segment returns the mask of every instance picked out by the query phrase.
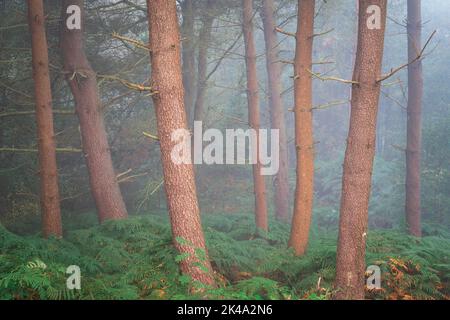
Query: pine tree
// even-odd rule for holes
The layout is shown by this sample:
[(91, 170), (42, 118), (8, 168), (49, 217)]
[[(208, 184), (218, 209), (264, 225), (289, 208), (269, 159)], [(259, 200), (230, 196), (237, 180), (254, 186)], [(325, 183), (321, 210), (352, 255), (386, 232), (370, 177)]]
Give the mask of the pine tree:
[(204, 284), (214, 285), (214, 279), (206, 248), (200, 217), (193, 166), (192, 164), (176, 164), (170, 156), (175, 143), (170, 137), (175, 130), (188, 128), (186, 114), (184, 106), (184, 94), (180, 56), (180, 37), (176, 4), (176, 0), (148, 0), (149, 37), (152, 72), (151, 76), (154, 86), (153, 102), (155, 106), (159, 137), (160, 141), (161, 157), (167, 201), (175, 246), (183, 257), (181, 261), (181, 269), (183, 273)]
[(259, 141), (260, 115), (259, 106), (258, 85), (256, 63), (256, 51), (253, 32), (253, 0), (243, 0), (243, 30), (245, 46), (245, 54), (247, 78), (247, 92), (249, 123), (251, 128), (257, 131), (256, 148), (256, 160), (253, 166), (253, 185), (255, 197), (255, 212), (256, 226), (258, 230), (268, 231), (268, 222), (266, 196), (265, 182), (264, 177), (261, 173), (261, 164), (259, 156)]
[(60, 198), (59, 194), (57, 166), (53, 124), (52, 101), (47, 41), (45, 30), (45, 20), (43, 2), (42, 0), (28, 0), (28, 20), (31, 33), (32, 47), (32, 59), (36, 109), (36, 119), (38, 131), (39, 166), (41, 202), (43, 233), (45, 237), (51, 236), (62, 237), (62, 228), (60, 208)]
[(340, 214), (335, 286), (337, 290), (336, 299), (364, 299), (365, 261), (365, 255), (368, 220), (368, 212), (374, 156), (375, 152), (377, 115), (381, 83), (380, 78), (384, 46), (384, 38), (386, 22), (387, 6), (387, 0), (360, 0), (359, 5), (358, 39), (352, 87), (350, 125), (344, 162)]
[[(423, 94), (423, 80), (422, 63), (421, 59), (417, 59), (416, 61), (408, 65), (408, 94), (407, 117), (407, 137), (406, 160), (406, 193), (405, 206), (407, 227), (410, 234), (419, 237), (421, 236), (421, 181), (420, 177), (421, 173), (421, 147), (422, 143), (421, 114)], [(408, 61), (414, 61), (418, 55), (421, 49), (421, 32), (422, 28), (421, 13), (421, 0), (409, 0), (407, 4), (408, 12), (407, 24), (408, 46)]]
[(312, 68), (312, 54), (314, 34), (315, 0), (299, 0), (298, 9), (298, 22), (296, 38), (295, 75), (294, 85), (295, 103), (295, 143), (297, 158), (297, 170), (294, 206), (294, 210), (289, 244), (294, 250), (297, 255), (303, 255), (306, 250), (308, 242), (312, 213), (314, 189), (314, 150), (312, 108), (312, 78), (310, 72)]
[[(64, 0), (62, 8), (62, 20), (61, 45), (66, 79), (74, 96), (76, 112), (79, 118), (83, 149), (89, 173), (91, 191), (95, 200), (100, 222), (113, 219), (122, 219), (128, 216), (117, 180), (112, 161), (110, 149), (103, 119), (101, 103), (97, 86), (96, 73), (92, 68), (86, 56), (83, 45), (84, 19), (84, 0)], [(76, 19), (76, 13), (67, 13), (68, 7), (74, 5), (80, 7), (80, 29), (74, 28), (68, 29), (67, 18)]]
[(274, 190), (275, 214), (278, 220), (287, 221), (289, 214), (289, 195), (288, 172), (288, 154), (285, 115), (281, 94), (282, 90), (281, 85), (281, 64), (279, 61), (279, 44), (277, 39), (276, 24), (274, 9), (274, 4), (273, 0), (264, 0), (262, 9), (260, 12), (263, 23), (265, 41), (266, 55), (266, 65), (268, 77), (268, 86), (271, 122), (271, 128), (279, 130), (279, 170), (274, 180)]

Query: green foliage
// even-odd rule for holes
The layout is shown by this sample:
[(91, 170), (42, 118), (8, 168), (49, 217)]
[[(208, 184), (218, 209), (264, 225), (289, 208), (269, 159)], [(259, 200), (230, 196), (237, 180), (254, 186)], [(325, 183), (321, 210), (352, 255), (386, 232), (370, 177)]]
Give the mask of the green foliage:
[(376, 295), (380, 298), (403, 299), (443, 299), (448, 298), (450, 286), (449, 278), (450, 254), (450, 242), (448, 232), (446, 238), (433, 236), (423, 238), (419, 239), (390, 231), (369, 233), (367, 255), (366, 259), (368, 264), (376, 264), (381, 266), (384, 284), (384, 290)]
[[(335, 232), (319, 232), (312, 234), (308, 253), (302, 257), (295, 257), (293, 251), (287, 248), (288, 225), (270, 220), (271, 230), (263, 237), (259, 236), (254, 228), (253, 215), (206, 215), (203, 220), (209, 253), (218, 283), (218, 288), (204, 288), (193, 283), (190, 277), (179, 273), (179, 262), (186, 258), (174, 249), (168, 219), (158, 215), (137, 216), (123, 221), (111, 221), (99, 226), (80, 228), (80, 222), (75, 218), (70, 224), (74, 228), (66, 231), (64, 240), (52, 239), (45, 240), (37, 236), (24, 237), (16, 236), (0, 226), (0, 299), (254, 299), (302, 299), (321, 300), (330, 298), (335, 274), (336, 244), (337, 237)], [(367, 264), (378, 264), (382, 270), (382, 291), (367, 292), (367, 297), (374, 299), (444, 299), (449, 297), (450, 277), (450, 235), (441, 229), (440, 234), (417, 239), (392, 231), (369, 232), (367, 248)], [(66, 268), (71, 265), (80, 265), (82, 276), (81, 290), (70, 291), (66, 289)], [(195, 253), (201, 261), (204, 251)], [(184, 243), (184, 238), (176, 241)]]

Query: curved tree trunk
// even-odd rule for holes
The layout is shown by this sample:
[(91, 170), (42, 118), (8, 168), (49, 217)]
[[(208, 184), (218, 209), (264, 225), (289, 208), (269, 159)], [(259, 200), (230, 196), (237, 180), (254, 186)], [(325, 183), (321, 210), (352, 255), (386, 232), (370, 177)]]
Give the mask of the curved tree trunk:
[[(422, 61), (420, 59), (408, 66), (408, 94), (407, 117), (407, 137), (406, 160), (406, 198), (405, 202), (406, 216), (406, 220), (409, 233), (414, 236), (420, 237), (422, 233), (421, 230), (421, 201), (420, 197), (421, 189), (421, 181), (420, 177), (421, 171), (421, 139), (422, 141), (421, 119), (423, 88)], [(408, 43), (408, 57), (409, 61), (413, 61), (418, 55), (421, 49), (421, 32), (422, 28), (421, 21), (421, 0), (409, 0), (407, 5), (408, 9), (407, 27)]]
[(62, 228), (60, 208), (60, 200), (58, 184), (58, 177), (54, 133), (52, 107), (52, 100), (49, 70), (48, 51), (45, 30), (45, 21), (43, 4), (43, 0), (28, 0), (28, 17), (31, 34), (32, 44), (32, 54), (33, 76), (35, 86), (36, 116), (38, 136), (39, 161), (41, 204), (43, 232), (45, 237), (51, 236), (62, 237)]
[(256, 63), (256, 52), (253, 34), (253, 7), (252, 0), (243, 0), (243, 30), (245, 46), (245, 54), (247, 77), (247, 92), (249, 119), (249, 124), (252, 129), (256, 130), (257, 134), (256, 145), (257, 150), (256, 155), (256, 162), (253, 166), (253, 176), (255, 199), (255, 217), (257, 230), (268, 231), (268, 223), (266, 197), (265, 183), (264, 176), (261, 175), (261, 165), (259, 155), (259, 143), (260, 115), (259, 106), (258, 87)]
[(298, 9), (298, 24), (296, 38), (295, 75), (294, 91), (295, 99), (295, 137), (297, 160), (297, 171), (294, 210), (289, 244), (295, 251), (296, 255), (303, 255), (307, 249), (312, 214), (314, 187), (314, 150), (313, 131), (312, 108), (312, 78), (310, 72), (307, 71), (312, 69), (312, 53), (314, 26), (315, 0), (299, 0)]
[[(181, 261), (181, 271), (190, 276), (195, 280), (205, 284), (214, 285), (214, 280), (211, 266), (209, 261), (202, 229), (194, 176), (193, 164), (175, 164), (171, 157), (172, 150), (176, 144), (171, 138), (172, 133), (179, 129), (187, 129), (187, 121), (184, 106), (184, 91), (182, 81), (180, 54), (180, 39), (175, 0), (147, 0), (148, 10), (152, 73), (152, 77), (155, 92), (153, 96), (153, 101), (155, 106), (160, 144), (165, 187), (175, 247), (182, 254), (187, 254), (186, 258)], [(203, 252), (203, 257), (199, 256), (199, 250)]]
[(279, 130), (279, 152), (280, 156), (279, 163), (279, 170), (274, 180), (275, 212), (277, 219), (284, 221), (288, 220), (289, 212), (289, 195), (288, 172), (288, 156), (285, 117), (281, 95), (281, 68), (278, 56), (279, 53), (274, 12), (274, 7), (273, 0), (264, 0), (261, 15), (263, 22), (266, 52), (266, 64), (268, 76), (269, 97), (271, 121), (271, 128)]
[(181, 4), (183, 21), (181, 30), (183, 39), (182, 44), (182, 55), (183, 83), (185, 90), (184, 102), (188, 120), (191, 119), (194, 112), (195, 88), (196, 71), (195, 70), (195, 44), (194, 40), (195, 36), (194, 21), (194, 11), (193, 0), (186, 0)]
[[(364, 299), (365, 291), (365, 253), (368, 219), (368, 211), (374, 155), (376, 142), (376, 128), (378, 107), (381, 84), (378, 80), (381, 72), (384, 44), (384, 34), (386, 22), (387, 0), (360, 0), (359, 9), (358, 43), (353, 78), (358, 83), (352, 85), (351, 109), (350, 124), (344, 161), (340, 217), (335, 286), (337, 291), (335, 298), (340, 299)], [(370, 5), (376, 5), (381, 9), (380, 24), (380, 29), (368, 29), (367, 22), (372, 16), (371, 11), (367, 12)]]
[[(127, 217), (127, 211), (116, 179), (102, 113), (101, 106), (97, 85), (96, 74), (91, 67), (85, 54), (83, 46), (84, 15), (83, 0), (65, 0), (62, 9), (62, 18), (61, 47), (63, 56), (66, 78), (75, 100), (76, 111), (80, 122), (83, 150), (86, 160), (90, 178), (90, 185), (98, 212), (100, 222), (112, 219), (122, 219)], [(66, 26), (66, 20), (69, 16), (66, 12), (68, 5), (78, 5), (81, 10), (81, 29), (69, 30)]]

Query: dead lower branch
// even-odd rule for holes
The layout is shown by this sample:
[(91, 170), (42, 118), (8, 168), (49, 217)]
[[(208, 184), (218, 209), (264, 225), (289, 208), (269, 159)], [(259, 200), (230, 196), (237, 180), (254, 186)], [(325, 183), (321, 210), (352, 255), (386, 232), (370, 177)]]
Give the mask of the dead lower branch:
[(336, 81), (349, 84), (359, 84), (359, 82), (353, 80), (349, 80), (343, 79), (337, 77), (331, 76), (323, 76), (319, 73), (315, 73), (312, 71), (308, 69), (306, 69), (310, 74), (320, 80), (325, 81)]
[(295, 39), (296, 35), (297, 34), (289, 32), (282, 29), (278, 27), (276, 27), (275, 30), (276, 31), (280, 33), (288, 36), (293, 37), (294, 37)]
[(426, 42), (422, 49), (414, 59), (396, 68), (392, 69), (391, 70), (388, 74), (383, 75), (380, 79), (377, 80), (377, 83), (381, 82), (391, 77), (398, 72), (412, 64), (419, 60), (423, 57), (424, 52), (428, 45), (431, 41), (433, 37), (436, 33), (437, 32), (435, 29)]

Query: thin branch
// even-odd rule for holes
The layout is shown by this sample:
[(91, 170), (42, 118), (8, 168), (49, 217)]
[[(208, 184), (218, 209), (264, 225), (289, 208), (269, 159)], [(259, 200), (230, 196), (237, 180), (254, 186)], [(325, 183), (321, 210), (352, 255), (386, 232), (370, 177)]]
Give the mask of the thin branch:
[(331, 107), (345, 104), (349, 103), (349, 100), (337, 100), (339, 101), (334, 101), (324, 104), (313, 107), (312, 106), (312, 110), (321, 110), (326, 109)]
[(319, 74), (320, 73), (315, 73), (312, 71), (308, 69), (306, 69), (311, 75), (322, 81), (336, 81), (349, 84), (359, 84), (359, 82), (352, 80), (341, 79), (341, 78), (330, 76), (324, 77)]
[(281, 59), (273, 62), (274, 63), (281, 63), (285, 64), (294, 65), (294, 61), (290, 60), (285, 60)]
[(144, 43), (140, 41), (123, 36), (120, 35), (116, 33), (113, 33), (112, 36), (114, 38), (133, 44), (135, 47), (144, 49), (145, 50), (150, 51), (150, 50), (149, 46)]
[[(34, 109), (29, 111), (17, 111), (0, 113), (0, 118), (8, 117), (12, 117), (26, 115), (34, 115), (35, 113)], [(74, 111), (58, 110), (53, 110), (53, 114), (60, 115), (73, 115), (75, 114)]]
[(127, 170), (126, 171), (121, 173), (116, 176), (116, 178), (117, 180), (131, 172), (132, 172), (132, 169), (131, 168)]
[(387, 93), (383, 90), (381, 90), (381, 93), (388, 99), (392, 101), (397, 105), (403, 109), (404, 110), (408, 109), (407, 108), (406, 106), (396, 99)]
[(312, 65), (320, 65), (329, 64), (333, 64), (336, 62), (332, 61), (319, 61), (315, 62), (312, 62)]
[(295, 39), (296, 35), (297, 34), (289, 32), (282, 29), (278, 27), (276, 27), (275, 30), (276, 31), (280, 33), (288, 36), (293, 37), (294, 37)]
[(119, 179), (117, 179), (117, 181), (119, 184), (132, 181), (136, 178), (137, 178), (141, 177), (146, 176), (150, 173), (146, 172), (144, 173), (142, 173), (129, 176)]
[(157, 141), (161, 140), (159, 138), (159, 137), (156, 136), (146, 132), (143, 132), (142, 134), (147, 137)]
[(407, 27), (406, 22), (405, 20), (404, 23), (404, 24), (400, 22), (389, 16), (387, 16), (387, 19), (402, 27)]
[(160, 183), (151, 191), (150, 196), (157, 192), (159, 189), (164, 183), (164, 179), (162, 179)]
[[(28, 153), (37, 153), (40, 151), (37, 149), (27, 148), (3, 147), (1, 149), (0, 147), (0, 152), (9, 152)], [(56, 152), (61, 153), (81, 153), (82, 151), (81, 149), (73, 148), (55, 148)]]
[(1, 86), (13, 92), (23, 96), (27, 98), (32, 99), (32, 96), (28, 94), (13, 88), (7, 85), (2, 82), (0, 82), (0, 86)]
[(242, 118), (227, 114), (223, 113), (225, 112), (215, 111), (215, 113), (221, 115), (223, 117), (228, 118), (235, 121), (236, 122), (241, 123), (247, 125), (249, 125), (249, 122), (242, 119)]
[(422, 58), (425, 50), (428, 45), (437, 31), (435, 30), (430, 36), (422, 49), (414, 59), (409, 62), (402, 65), (396, 68), (391, 70), (388, 74), (384, 75), (379, 79), (378, 78), (377, 83), (381, 82), (391, 77), (398, 72), (414, 63)]
[(222, 62), (234, 48), (239, 41), (243, 34), (242, 31), (239, 35), (231, 45), (227, 48), (223, 54), (219, 59), (212, 70), (210, 71), (205, 80), (208, 81), (213, 74), (214, 74), (221, 64)]
[(331, 29), (320, 33), (316, 33), (311, 36), (313, 38), (325, 35), (334, 31), (335, 29), (333, 28)]
[(151, 96), (152, 95), (157, 93), (157, 91), (156, 90), (155, 92), (151, 86), (146, 86), (143, 84), (139, 84), (133, 83), (127, 80), (111, 75), (98, 75), (99, 78), (102, 78), (107, 80), (116, 81), (120, 82), (122, 84), (129, 89), (141, 92), (144, 91), (149, 91)]

